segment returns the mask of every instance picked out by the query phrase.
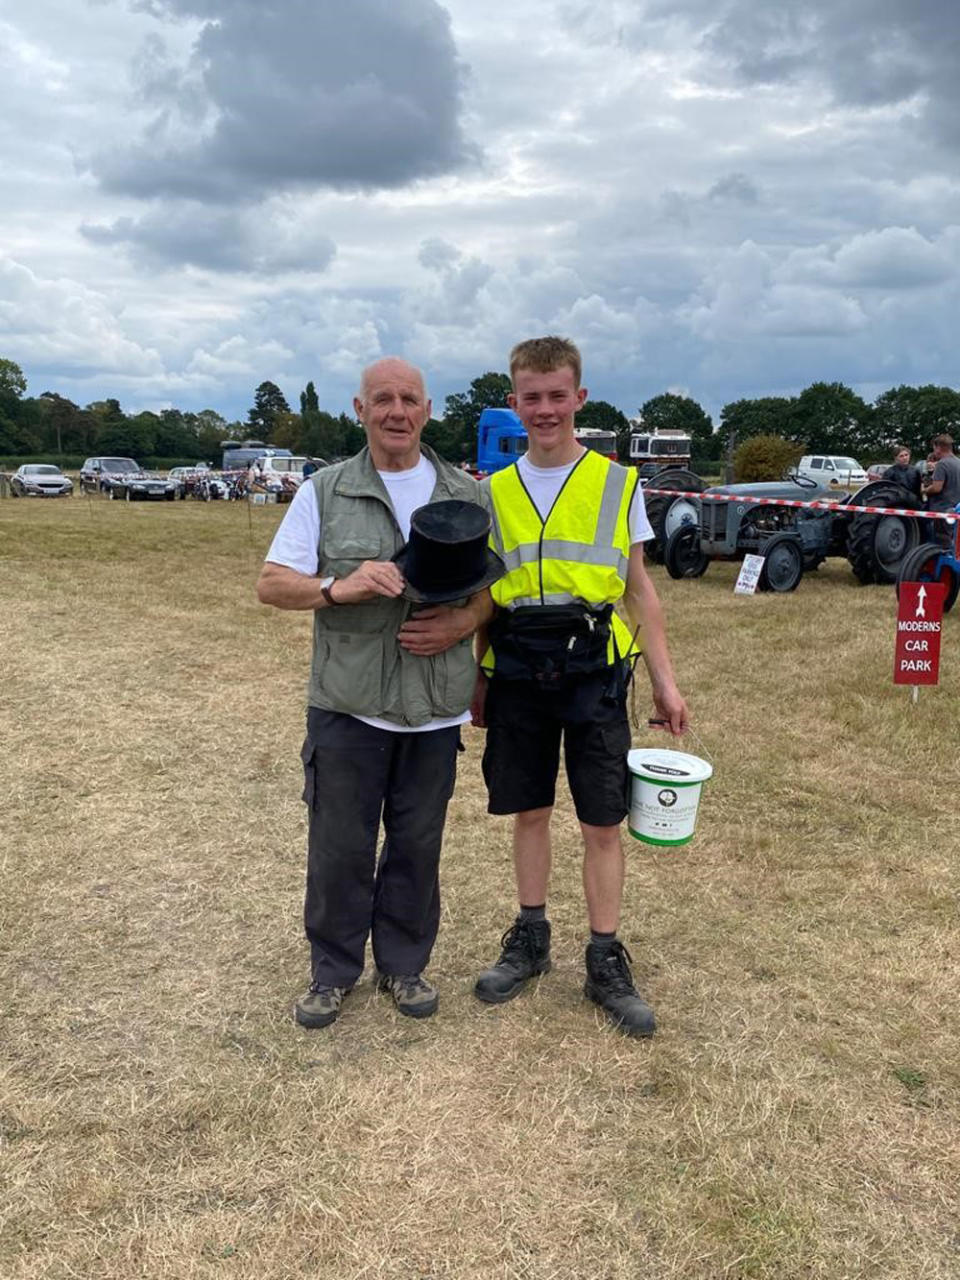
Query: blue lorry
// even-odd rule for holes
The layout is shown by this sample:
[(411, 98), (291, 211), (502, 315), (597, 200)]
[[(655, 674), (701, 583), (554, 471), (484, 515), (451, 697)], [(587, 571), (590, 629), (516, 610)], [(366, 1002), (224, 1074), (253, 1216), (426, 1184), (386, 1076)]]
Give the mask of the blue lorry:
[(511, 465), (519, 456), (526, 453), (528, 444), (527, 434), (518, 416), (510, 408), (483, 408), (478, 423), (478, 450), (476, 473), (481, 476), (490, 474)]
[[(527, 453), (528, 439), (526, 431), (516, 413), (508, 408), (484, 408), (478, 421), (478, 454), (475, 474), (480, 476), (487, 475), (511, 465), (521, 455)], [(617, 458), (617, 439), (614, 432), (595, 428), (576, 429), (576, 439), (587, 448), (599, 452), (615, 462)]]

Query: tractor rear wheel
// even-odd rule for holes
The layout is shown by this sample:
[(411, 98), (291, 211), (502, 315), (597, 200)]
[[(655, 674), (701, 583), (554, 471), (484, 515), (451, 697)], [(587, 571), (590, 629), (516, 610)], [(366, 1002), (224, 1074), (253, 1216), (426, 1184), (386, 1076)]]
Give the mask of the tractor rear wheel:
[[(696, 499), (671, 497), (667, 494), (655, 494), (645, 500), (646, 512), (654, 534), (654, 539), (646, 544), (645, 553), (653, 563), (663, 563), (667, 544), (672, 534), (683, 524), (699, 525), (700, 505)], [(668, 468), (653, 476), (649, 482), (651, 489), (701, 493), (705, 487), (702, 480), (692, 472), (681, 468)]]
[[(861, 584), (878, 583), (887, 584), (895, 582), (901, 565), (905, 559), (921, 542), (920, 520), (906, 516), (887, 516), (865, 513), (851, 518), (848, 531), (847, 556), (856, 577)], [(875, 506), (914, 508), (917, 504), (912, 494), (896, 484), (880, 481), (867, 485), (851, 497), (848, 507)]]
[(914, 548), (906, 557), (901, 564), (897, 580), (897, 596), (901, 584), (907, 582), (944, 583), (947, 587), (943, 608), (944, 613), (950, 612), (960, 593), (960, 571), (955, 560), (947, 549), (936, 544), (924, 543)]
[(709, 563), (709, 558), (701, 549), (699, 527), (695, 525), (682, 525), (673, 532), (667, 544), (664, 561), (668, 574), (675, 579), (702, 577)]
[(764, 564), (759, 577), (758, 584), (760, 590), (782, 593), (794, 591), (803, 577), (804, 567), (804, 558), (802, 545), (797, 538), (789, 534), (778, 534), (770, 539), (764, 550)]

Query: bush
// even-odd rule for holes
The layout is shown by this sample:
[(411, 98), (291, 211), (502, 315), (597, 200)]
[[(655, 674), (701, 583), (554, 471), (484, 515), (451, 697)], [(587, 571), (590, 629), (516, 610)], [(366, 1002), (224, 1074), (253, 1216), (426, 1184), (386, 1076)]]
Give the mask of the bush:
[(773, 435), (759, 435), (747, 440), (737, 448), (734, 457), (735, 480), (740, 483), (779, 480), (787, 470), (796, 465), (802, 455), (802, 447), (781, 437)]

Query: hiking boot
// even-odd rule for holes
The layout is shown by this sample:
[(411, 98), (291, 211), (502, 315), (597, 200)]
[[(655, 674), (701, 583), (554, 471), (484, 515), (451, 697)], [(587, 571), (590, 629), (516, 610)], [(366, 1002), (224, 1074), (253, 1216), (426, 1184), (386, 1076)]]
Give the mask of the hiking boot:
[(635, 988), (628, 962), (633, 959), (620, 941), (614, 940), (611, 944), (604, 946), (591, 943), (586, 948), (587, 977), (584, 988), (584, 995), (605, 1010), (609, 1019), (625, 1034), (634, 1037), (648, 1037), (653, 1035), (656, 1028), (654, 1013)]
[(349, 989), (334, 987), (314, 982), (305, 994), (297, 1000), (295, 1007), (295, 1020), (302, 1026), (314, 1029), (325, 1027), (335, 1021), (338, 1016), (342, 1002)]
[(381, 975), (377, 979), (377, 991), (390, 993), (398, 1012), (404, 1015), (416, 1018), (425, 1018), (434, 1014), (438, 1006), (438, 990), (419, 974), (405, 975)]
[(474, 993), (482, 1001), (489, 1003), (500, 1003), (510, 1000), (520, 993), (532, 977), (546, 973), (550, 970), (550, 921), (525, 921), (519, 916), (501, 938), (501, 954), (496, 964), (482, 973), (475, 982)]

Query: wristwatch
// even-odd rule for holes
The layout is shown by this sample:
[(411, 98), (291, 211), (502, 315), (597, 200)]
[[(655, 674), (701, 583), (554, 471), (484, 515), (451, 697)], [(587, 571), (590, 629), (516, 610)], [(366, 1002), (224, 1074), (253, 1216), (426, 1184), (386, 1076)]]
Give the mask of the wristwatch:
[(328, 605), (335, 606), (337, 603), (332, 596), (331, 592), (331, 588), (336, 579), (333, 574), (322, 579), (320, 583), (320, 588), (321, 594)]

